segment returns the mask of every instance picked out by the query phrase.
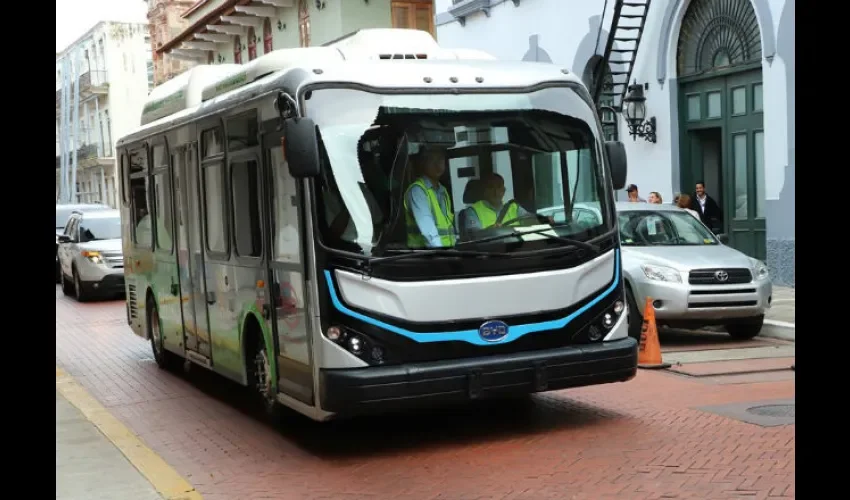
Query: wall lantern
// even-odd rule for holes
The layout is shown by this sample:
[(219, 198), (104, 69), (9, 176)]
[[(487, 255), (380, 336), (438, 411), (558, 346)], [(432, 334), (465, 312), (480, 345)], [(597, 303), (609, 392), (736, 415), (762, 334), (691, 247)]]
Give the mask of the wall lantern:
[(647, 142), (656, 143), (656, 118), (653, 116), (647, 120), (644, 90), (648, 88), (648, 84), (640, 84), (634, 83), (628, 87), (628, 91), (623, 100), (623, 110), (630, 133), (634, 140), (638, 137), (643, 137)]
[(279, 31), (282, 31), (286, 29), (286, 25), (284, 22), (283, 24), (281, 20), (278, 20), (277, 23), (277, 27)]

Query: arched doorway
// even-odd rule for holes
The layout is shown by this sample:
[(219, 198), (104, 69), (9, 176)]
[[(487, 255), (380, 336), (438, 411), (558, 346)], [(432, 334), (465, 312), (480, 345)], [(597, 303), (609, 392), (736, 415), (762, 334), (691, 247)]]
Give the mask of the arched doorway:
[(257, 44), (256, 46), (257, 39), (254, 28), (249, 26), (247, 37), (248, 35), (248, 55), (249, 61), (256, 59), (257, 55)]
[(681, 190), (693, 194), (697, 182), (704, 182), (706, 192), (721, 208), (721, 219), (716, 222), (717, 230), (729, 235), (729, 244), (755, 258), (766, 259), (764, 171), (764, 135), (761, 62), (762, 56), (760, 27), (750, 0), (692, 0), (686, 10), (678, 38), (676, 61), (679, 81), (680, 167)]
[(263, 25), (264, 54), (267, 54), (273, 51), (273, 30), (272, 32), (271, 22), (269, 18), (265, 18)]
[(237, 34), (234, 38), (234, 51), (233, 55), (235, 64), (242, 64), (242, 49), (241, 38)]

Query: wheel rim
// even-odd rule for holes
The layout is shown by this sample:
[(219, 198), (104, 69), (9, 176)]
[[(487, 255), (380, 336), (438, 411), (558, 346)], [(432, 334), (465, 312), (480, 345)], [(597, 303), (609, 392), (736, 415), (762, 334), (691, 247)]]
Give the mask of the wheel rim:
[(154, 308), (151, 313), (151, 321), (150, 325), (151, 333), (150, 332), (151, 338), (152, 346), (155, 356), (159, 357), (161, 350), (161, 341), (160, 328), (157, 310)]
[(254, 361), (256, 390), (263, 400), (268, 403), (273, 399), (271, 387), (270, 364), (265, 349), (260, 349), (255, 356)]

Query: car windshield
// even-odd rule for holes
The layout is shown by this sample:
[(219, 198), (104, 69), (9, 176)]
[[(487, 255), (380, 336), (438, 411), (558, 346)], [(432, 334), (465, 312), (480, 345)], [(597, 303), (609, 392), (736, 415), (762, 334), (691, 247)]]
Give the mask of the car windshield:
[(716, 237), (699, 221), (687, 211), (627, 211), (619, 212), (618, 219), (621, 236), (621, 243), (625, 246), (644, 246), (703, 245), (714, 245), (718, 244)]
[(120, 215), (113, 217), (84, 218), (80, 223), (80, 230), (79, 228), (80, 240), (83, 242), (99, 240), (116, 239), (121, 239), (121, 226)]
[[(583, 99), (570, 87), (550, 87), (530, 93), (500, 94), (449, 94), (385, 95), (350, 89), (321, 89), (305, 94), (306, 111), (319, 127), (322, 171), (318, 192), (319, 231), (325, 244), (334, 248), (367, 255), (414, 249), (457, 246), (490, 252), (518, 252), (570, 245), (568, 239), (585, 241), (613, 229), (613, 222), (605, 215), (609, 194), (602, 169), (595, 115)], [(599, 217), (575, 219), (571, 207), (580, 204)]]

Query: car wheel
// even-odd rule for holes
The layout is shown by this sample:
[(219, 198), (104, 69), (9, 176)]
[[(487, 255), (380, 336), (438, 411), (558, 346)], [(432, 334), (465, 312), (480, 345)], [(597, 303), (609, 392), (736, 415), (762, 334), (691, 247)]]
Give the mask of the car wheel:
[(151, 344), (154, 359), (158, 367), (162, 369), (167, 369), (173, 367), (177, 357), (172, 353), (163, 348), (163, 344), (162, 331), (160, 318), (158, 314), (158, 309), (151, 296), (146, 303), (150, 305), (147, 308), (147, 324), (148, 334)]
[(61, 283), (62, 277), (61, 267), (59, 262), (57, 258), (56, 263), (56, 284)]
[(750, 321), (741, 323), (737, 323), (726, 325), (726, 330), (733, 338), (745, 340), (751, 339), (759, 335), (762, 329), (765, 317), (761, 316)]
[(640, 313), (635, 299), (630, 287), (626, 287), (626, 294), (628, 306), (628, 335), (636, 340), (640, 340), (640, 336), (643, 322), (643, 318)]
[(61, 287), (64, 295), (68, 297), (73, 297), (75, 293), (73, 283), (64, 273), (60, 273)]
[(73, 279), (73, 283), (75, 295), (79, 302), (85, 302), (89, 300), (90, 295), (88, 291), (83, 284), (76, 269), (77, 268), (72, 268)]

